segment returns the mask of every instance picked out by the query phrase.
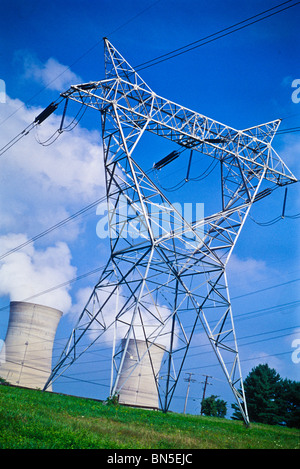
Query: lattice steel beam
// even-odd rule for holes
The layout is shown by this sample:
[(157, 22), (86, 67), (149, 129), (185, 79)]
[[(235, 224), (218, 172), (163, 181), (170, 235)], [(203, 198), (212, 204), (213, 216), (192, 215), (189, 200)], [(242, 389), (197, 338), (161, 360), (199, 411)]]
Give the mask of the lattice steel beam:
[[(168, 411), (196, 327), (200, 324), (205, 332), (240, 408), (245, 424), (249, 423), (234, 325), (225, 268), (252, 204), (269, 193), (267, 188), (260, 192), (262, 181), (267, 181), (268, 186), (291, 184), (297, 180), (270, 145), (281, 121), (277, 120), (259, 126), (239, 131), (161, 97), (154, 93), (109, 41), (105, 38), (105, 61), (106, 79), (99, 81), (71, 86), (62, 96), (99, 111), (101, 116), (111, 252), (109, 260), (82, 313), (58, 362), (52, 372), (46, 387), (57, 378), (110, 329), (114, 331), (112, 345), (111, 395), (120, 392), (119, 384), (126, 351), (130, 340), (145, 340), (151, 363), (151, 346), (155, 344), (164, 347), (166, 357), (164, 368), (166, 379), (163, 386), (153, 367), (160, 405), (164, 411)], [(214, 158), (220, 162), (222, 195), (220, 211), (194, 222), (187, 221), (135, 160), (133, 156), (137, 145), (147, 131), (174, 142), (179, 146)], [(88, 331), (91, 338), (83, 350), (79, 350), (79, 344)], [(142, 360), (142, 355), (127, 372), (128, 378)], [(120, 350), (118, 329), (124, 339)], [(111, 319), (112, 310), (116, 311)]]

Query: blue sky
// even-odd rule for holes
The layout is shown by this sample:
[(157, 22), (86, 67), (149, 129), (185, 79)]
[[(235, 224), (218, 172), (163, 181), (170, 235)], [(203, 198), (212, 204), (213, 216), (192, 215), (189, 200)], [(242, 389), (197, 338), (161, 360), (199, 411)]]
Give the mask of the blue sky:
[[(102, 79), (104, 75), (103, 36), (107, 37), (133, 67), (198, 40), (278, 5), (279, 1), (194, 1), (179, 0), (107, 1), (34, 1), (4, 0), (1, 5), (0, 26), (0, 77), (6, 84), (6, 103), (0, 103), (0, 148), (30, 124), (38, 113), (72, 84)], [(300, 78), (299, 63), (299, 24), (300, 8), (299, 4), (278, 14), (207, 44), (142, 70), (140, 74), (152, 89), (158, 94), (235, 128), (243, 129), (279, 118), (283, 119), (279, 129), (299, 128), (300, 104), (292, 101), (293, 81)], [(243, 377), (258, 363), (267, 363), (278, 371), (282, 377), (299, 380), (300, 363), (295, 360), (295, 341), (300, 340), (299, 313), (299, 219), (286, 218), (271, 226), (259, 226), (254, 220), (265, 223), (281, 214), (285, 189), (280, 189), (254, 206), (241, 234), (229, 265), (229, 284), (239, 343)], [(60, 122), (60, 113), (53, 115), (38, 130), (28, 135), (0, 158), (0, 254), (22, 244), (102, 197), (104, 190), (99, 116), (89, 109), (73, 132), (66, 132), (50, 146), (38, 145), (54, 133)], [(103, 266), (107, 260), (108, 242), (98, 238), (96, 231), (99, 216), (94, 206), (79, 217), (0, 260), (0, 339), (5, 339), (10, 299), (24, 300)], [(59, 325), (54, 353), (65, 343), (74, 322), (74, 317), (98, 278), (97, 273), (33, 299), (61, 308), (65, 313)], [(194, 372), (198, 382), (192, 384), (188, 412), (197, 412), (202, 391), (203, 373), (213, 376), (208, 392), (219, 395), (230, 403), (233, 399), (219, 370), (205, 347), (201, 346), (200, 335), (184, 367), (185, 372)], [(95, 356), (85, 368), (74, 368), (72, 379), (62, 379), (53, 388), (63, 392), (102, 398), (107, 397), (109, 370), (105, 376), (109, 351)], [(294, 174), (299, 178), (299, 132), (283, 132), (275, 137), (273, 146)], [(209, 194), (212, 182), (207, 179), (200, 186), (193, 184), (175, 196), (187, 202), (191, 193), (195, 198)], [(296, 183), (287, 192), (286, 215), (299, 214), (299, 190)], [(181, 170), (171, 169), (160, 176), (162, 186), (171, 187), (182, 178)], [(175, 410), (182, 411), (186, 386), (183, 373), (173, 405)], [(166, 153), (162, 143), (161, 155), (149, 153), (145, 170)], [(196, 177), (210, 162), (204, 162), (200, 168), (194, 168)], [(290, 1), (280, 8), (287, 7), (297, 2)]]

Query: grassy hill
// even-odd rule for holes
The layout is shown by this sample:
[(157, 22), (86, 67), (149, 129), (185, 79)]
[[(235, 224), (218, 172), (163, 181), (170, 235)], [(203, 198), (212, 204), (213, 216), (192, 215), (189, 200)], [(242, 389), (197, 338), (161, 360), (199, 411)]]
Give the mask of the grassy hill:
[(252, 423), (248, 429), (240, 422), (225, 419), (172, 413), (164, 414), (160, 412), (119, 406), (105, 405), (99, 401), (20, 388), (1, 385), (0, 390), (0, 449), (156, 449), (276, 449), (295, 449), (300, 447), (299, 442), (300, 430), (294, 429)]

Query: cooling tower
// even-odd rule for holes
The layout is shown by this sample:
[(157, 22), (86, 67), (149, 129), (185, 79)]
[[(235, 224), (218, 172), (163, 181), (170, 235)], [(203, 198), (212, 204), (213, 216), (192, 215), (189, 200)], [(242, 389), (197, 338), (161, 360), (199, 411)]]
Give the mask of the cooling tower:
[[(156, 376), (159, 371), (165, 348), (163, 345), (152, 344), (147, 353), (147, 343), (142, 340), (136, 340), (130, 339), (121, 372), (118, 385), (119, 391), (119, 402), (125, 404), (136, 406), (155, 408), (159, 408), (158, 395), (156, 383), (153, 373), (153, 368)], [(144, 354), (143, 358), (132, 372), (133, 366)], [(125, 346), (125, 340), (124, 338), (121, 345)]]
[(53, 342), (58, 324), (62, 315), (61, 311), (45, 306), (24, 302), (10, 302), (10, 314), (8, 328), (4, 344), (5, 346), (5, 361), (0, 364), (0, 376), (11, 384), (29, 388), (38, 388), (43, 389), (51, 371)]

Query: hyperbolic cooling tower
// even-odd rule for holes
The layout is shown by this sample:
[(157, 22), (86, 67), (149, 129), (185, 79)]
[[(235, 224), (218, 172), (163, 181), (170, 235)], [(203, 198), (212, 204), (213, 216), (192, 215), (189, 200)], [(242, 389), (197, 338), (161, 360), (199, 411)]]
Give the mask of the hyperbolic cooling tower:
[(53, 308), (26, 302), (10, 302), (10, 315), (7, 333), (4, 344), (5, 348), (5, 361), (0, 364), (0, 376), (11, 384), (29, 388), (38, 388), (43, 389), (51, 371), (53, 344), (57, 327), (62, 314), (62, 312)]
[[(164, 345), (152, 344), (147, 353), (147, 346), (146, 341), (130, 339), (126, 353), (119, 380), (118, 388), (121, 388), (119, 392), (119, 402), (125, 404), (136, 406), (155, 408), (159, 408), (158, 395), (156, 383), (153, 373), (154, 369), (155, 376), (158, 374), (165, 349)], [(143, 358), (141, 361), (131, 373), (133, 366), (142, 356)], [(123, 339), (123, 346), (126, 340)]]

